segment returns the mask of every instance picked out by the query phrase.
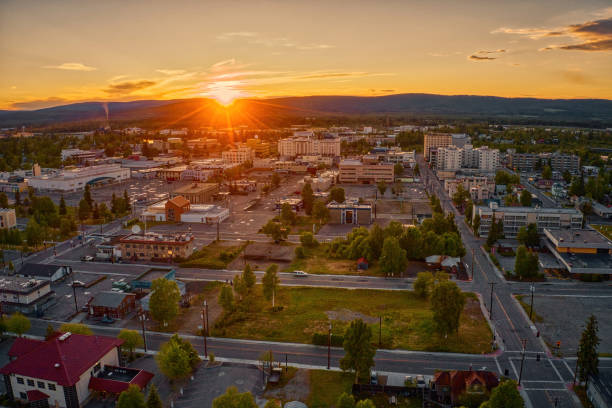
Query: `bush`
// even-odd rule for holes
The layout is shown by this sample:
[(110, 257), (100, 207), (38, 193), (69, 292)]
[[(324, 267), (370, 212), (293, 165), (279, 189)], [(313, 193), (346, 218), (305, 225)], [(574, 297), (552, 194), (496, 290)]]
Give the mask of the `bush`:
[[(328, 334), (324, 333), (313, 333), (312, 344), (322, 346), (328, 346)], [(344, 337), (341, 335), (331, 334), (331, 345), (335, 347), (343, 347)]]
[(209, 363), (211, 363), (211, 364), (215, 362), (215, 356), (213, 352), (209, 352), (208, 355)]
[(303, 247), (301, 246), (300, 246), (295, 249), (295, 255), (297, 259), (303, 259), (305, 256), (305, 252)]

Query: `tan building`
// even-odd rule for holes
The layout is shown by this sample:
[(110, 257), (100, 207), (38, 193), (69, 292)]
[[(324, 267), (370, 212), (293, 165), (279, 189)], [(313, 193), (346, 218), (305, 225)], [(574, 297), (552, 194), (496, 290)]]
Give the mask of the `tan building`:
[(447, 133), (429, 133), (424, 135), (424, 157), (428, 162), (430, 155), (430, 150), (433, 148), (445, 147), (449, 146), (453, 144), (452, 135)]
[(0, 208), (0, 229), (11, 229), (16, 227), (16, 216), (15, 209), (9, 208)]
[(168, 168), (162, 168), (157, 171), (157, 177), (164, 180), (169, 181), (181, 180), (183, 174), (187, 169), (187, 165), (179, 165), (181, 166), (176, 166)]
[(327, 139), (316, 139), (309, 137), (291, 137), (293, 138), (282, 139), (278, 141), (278, 151), (280, 156), (285, 157), (294, 157), (302, 155), (340, 156), (341, 152), (341, 141), (339, 138)]
[(372, 214), (372, 205), (363, 203), (361, 204), (356, 201), (358, 200), (347, 200), (343, 203), (331, 202), (327, 205), (330, 214), (329, 221), (330, 224), (342, 224), (363, 225), (367, 225), (371, 224), (373, 219)]
[(250, 147), (243, 145), (241, 145), (236, 148), (222, 152), (222, 158), (223, 162), (229, 165), (240, 165), (244, 163), (249, 161), (253, 161), (255, 157), (254, 151)]
[(186, 258), (192, 254), (194, 249), (194, 239), (192, 234), (168, 235), (164, 235), (153, 233), (145, 234), (131, 234), (121, 238), (119, 244), (122, 256), (126, 259), (142, 259), (147, 260), (156, 259), (161, 260), (165, 259)]
[(394, 164), (390, 163), (365, 164), (358, 160), (344, 160), (340, 162), (339, 169), (339, 183), (352, 183), (373, 184), (382, 181), (389, 183), (394, 182)]
[(251, 138), (246, 140), (246, 146), (252, 149), (257, 157), (267, 157), (270, 153), (271, 145), (267, 142), (263, 142), (259, 139)]
[(179, 188), (171, 193), (171, 198), (182, 196), (192, 204), (204, 204), (214, 202), (214, 197), (219, 191), (217, 184), (211, 183), (193, 183)]

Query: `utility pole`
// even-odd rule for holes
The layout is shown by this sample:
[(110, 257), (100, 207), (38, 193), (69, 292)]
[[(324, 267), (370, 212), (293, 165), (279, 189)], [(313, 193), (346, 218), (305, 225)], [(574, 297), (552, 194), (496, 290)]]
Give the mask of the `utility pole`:
[(382, 334), (382, 317), (383, 316), (379, 315), (379, 348), (381, 348), (381, 346), (382, 340), (381, 342)]
[(207, 302), (208, 301), (204, 300), (204, 306), (201, 313), (202, 325), (202, 332), (204, 339), (204, 353), (206, 359), (207, 357), (207, 334), (208, 328), (206, 324), (206, 318)]
[[(76, 291), (76, 287), (74, 281), (74, 272), (71, 271), (72, 286), (73, 292), (74, 301), (75, 307), (75, 312), (77, 313), (79, 312), (78, 307)], [(64, 266), (64, 268), (68, 269), (68, 266)]]
[(531, 303), (530, 308), (529, 319), (532, 320), (533, 308), (534, 296), (535, 286), (533, 283), (530, 285), (531, 299)]
[(497, 283), (493, 282), (488, 283), (491, 285), (490, 299), (489, 316), (489, 320), (493, 319), (492, 318), (493, 297), (493, 291), (494, 285)]
[(471, 276), (472, 281), (474, 278), (475, 260), (475, 251), (473, 247), (472, 250), (472, 261)]
[(330, 365), (331, 347), (331, 335), (332, 325), (330, 321), (329, 325), (328, 338), (328, 352), (327, 367), (328, 371), (330, 369)]
[(142, 333), (144, 348), (145, 354), (147, 351), (147, 343), (146, 339), (145, 322), (145, 314), (143, 310), (141, 309), (139, 312), (139, 319), (141, 322)]
[(217, 220), (217, 241), (220, 241), (220, 233), (219, 231), (220, 227), (220, 223), (218, 218)]
[(526, 345), (527, 339), (523, 339), (522, 342), (523, 346), (522, 351), (522, 356), (518, 382), (519, 387), (521, 384), (522, 375), (525, 358)]

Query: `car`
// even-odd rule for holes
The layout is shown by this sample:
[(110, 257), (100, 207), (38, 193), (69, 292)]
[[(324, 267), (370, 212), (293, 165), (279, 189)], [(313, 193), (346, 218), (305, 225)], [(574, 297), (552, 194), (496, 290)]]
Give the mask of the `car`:
[(416, 378), (416, 383), (418, 388), (424, 388), (426, 387), (426, 383), (423, 375), (417, 375)]
[(90, 262), (94, 260), (94, 257), (89, 255), (88, 255), (81, 257), (81, 261), (88, 262)]
[(102, 322), (100, 323), (111, 324), (114, 322), (114, 319), (105, 315), (100, 321)]
[(77, 280), (76, 280), (72, 282), (72, 286), (75, 287), (83, 287), (85, 286), (84, 282)]
[(294, 272), (294, 276), (297, 277), (306, 277), (309, 275), (305, 271), (297, 270), (295, 271)]

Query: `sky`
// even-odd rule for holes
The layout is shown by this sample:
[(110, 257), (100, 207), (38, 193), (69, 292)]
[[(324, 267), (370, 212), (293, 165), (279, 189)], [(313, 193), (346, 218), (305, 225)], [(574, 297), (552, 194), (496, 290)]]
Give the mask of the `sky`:
[(519, 0), (505, 1), (483, 0), (442, 1), (402, 0), (367, 1), (355, 0), (210, 1), (180, 0), (167, 1), (113, 0), (1, 0), (0, 5), (0, 109), (33, 109), (85, 101), (117, 101), (211, 97), (225, 105), (240, 97), (266, 98), (275, 96), (342, 95), (374, 96), (399, 93), (461, 94), (551, 98), (612, 98), (612, 0)]

